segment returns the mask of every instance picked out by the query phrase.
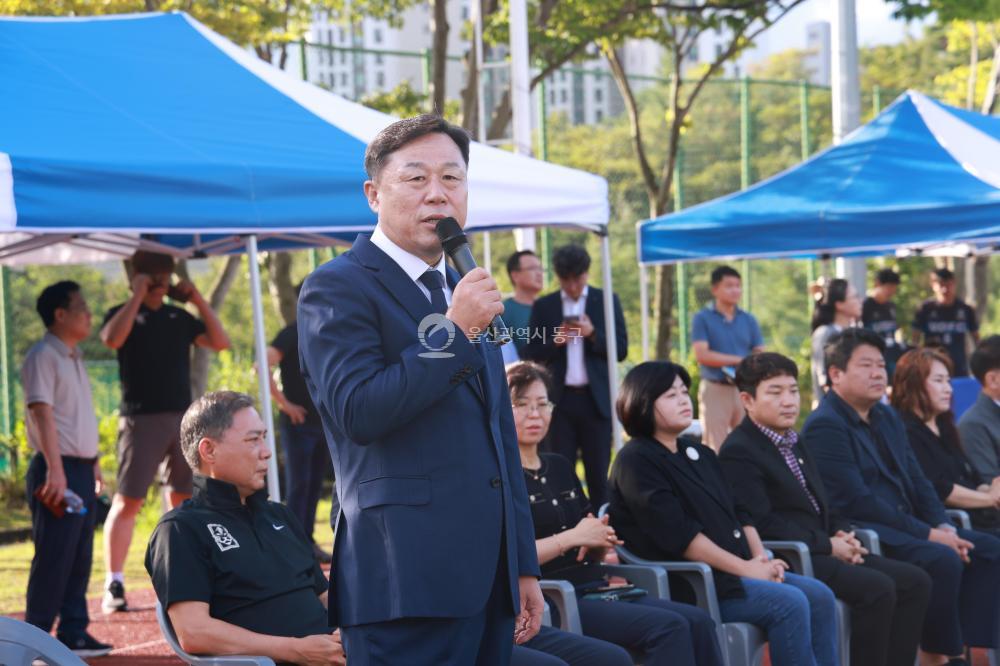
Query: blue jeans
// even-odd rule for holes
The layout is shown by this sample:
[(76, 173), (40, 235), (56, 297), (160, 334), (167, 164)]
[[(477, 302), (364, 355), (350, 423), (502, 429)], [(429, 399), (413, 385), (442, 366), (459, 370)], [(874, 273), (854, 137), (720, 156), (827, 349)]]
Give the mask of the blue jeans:
[[(312, 540), (317, 505), (322, 487), (323, 480), (333, 472), (328, 448), (322, 427), (318, 425), (305, 424), (293, 425), (287, 417), (282, 416), (279, 422), (281, 441), (285, 455), (285, 502), (289, 509), (300, 522), (308, 537)], [(335, 512), (338, 508), (336, 500), (331, 510)]]
[(839, 662), (837, 646), (837, 621), (834, 595), (828, 587), (820, 581), (786, 572), (784, 584), (747, 578), (740, 579), (746, 593), (745, 597), (719, 600), (722, 622), (743, 622), (756, 625), (766, 632), (770, 646), (770, 654), (772, 666), (837, 666)]

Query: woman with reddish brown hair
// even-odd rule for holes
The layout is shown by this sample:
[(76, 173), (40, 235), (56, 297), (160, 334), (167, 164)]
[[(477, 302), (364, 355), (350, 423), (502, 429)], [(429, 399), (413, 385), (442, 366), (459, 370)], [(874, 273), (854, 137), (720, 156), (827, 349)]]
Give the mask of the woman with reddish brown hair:
[(1000, 534), (1000, 477), (992, 484), (986, 484), (969, 462), (962, 447), (951, 409), (952, 388), (950, 383), (952, 364), (947, 354), (935, 348), (925, 347), (908, 351), (899, 360), (893, 377), (892, 404), (900, 413), (905, 423), (910, 444), (926, 476), (946, 506), (969, 511), (974, 529)]

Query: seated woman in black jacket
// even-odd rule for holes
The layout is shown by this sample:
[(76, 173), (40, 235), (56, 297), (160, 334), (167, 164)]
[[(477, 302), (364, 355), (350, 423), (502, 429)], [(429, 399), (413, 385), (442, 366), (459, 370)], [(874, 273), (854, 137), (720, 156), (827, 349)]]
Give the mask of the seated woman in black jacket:
[(507, 372), (521, 457), (534, 523), (538, 556), (544, 578), (568, 580), (576, 587), (580, 620), (585, 635), (641, 652), (645, 666), (721, 666), (722, 662), (713, 621), (706, 613), (693, 606), (651, 597), (634, 589), (635, 599), (611, 601), (599, 599), (609, 595), (594, 590), (608, 585), (597, 565), (603, 558), (608, 547), (620, 543), (607, 518), (596, 519), (571, 465), (563, 456), (538, 452), (538, 446), (548, 431), (552, 406), (548, 398), (549, 374), (540, 366), (527, 361), (511, 365)]
[(950, 382), (952, 363), (948, 354), (934, 348), (926, 347), (908, 351), (899, 360), (893, 377), (892, 404), (900, 413), (906, 426), (909, 443), (924, 473), (945, 505), (951, 508), (965, 509), (969, 512), (973, 528), (1000, 535), (1000, 476), (987, 485), (964, 454), (951, 409), (952, 387)]
[(686, 560), (706, 562), (713, 570), (722, 621), (752, 623), (766, 632), (770, 645), (771, 663), (775, 666), (838, 666), (835, 596), (823, 582), (786, 572), (787, 564), (769, 558), (745, 508), (734, 503), (713, 450), (679, 436), (692, 422), (692, 404), (689, 394), (690, 378), (683, 367), (669, 362), (645, 362), (632, 369), (623, 382), (617, 405), (618, 416), (632, 440), (618, 453), (612, 468), (609, 488), (611, 520), (630, 552), (649, 560)]

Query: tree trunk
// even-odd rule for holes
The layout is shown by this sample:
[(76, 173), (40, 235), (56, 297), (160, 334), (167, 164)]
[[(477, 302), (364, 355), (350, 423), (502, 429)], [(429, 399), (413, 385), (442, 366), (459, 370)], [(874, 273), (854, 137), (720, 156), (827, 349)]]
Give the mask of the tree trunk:
[(510, 91), (506, 88), (499, 102), (494, 109), (492, 115), (486, 137), (490, 140), (494, 140), (503, 138), (507, 128), (512, 119), (512, 111)]
[(447, 52), (449, 28), (447, 17), (447, 0), (433, 0), (433, 12), (431, 21), (432, 43), (432, 68), (431, 91), (432, 110), (436, 113), (443, 113), (445, 105), (447, 69)]
[(653, 315), (657, 323), (655, 353), (654, 359), (661, 360), (671, 359), (671, 350), (672, 330), (675, 323), (673, 314), (674, 298), (674, 285), (675, 267), (671, 265), (658, 265), (656, 269), (656, 281), (654, 293), (654, 310)]
[(981, 112), (986, 115), (991, 115), (994, 111), (998, 97), (997, 92), (1000, 85), (1000, 42), (994, 46), (994, 51), (990, 75), (988, 81)]
[(268, 285), (274, 308), (281, 316), (284, 325), (288, 325), (295, 321), (297, 300), (291, 276), (292, 255), (288, 252), (268, 252), (265, 261), (268, 271)]
[(463, 63), (466, 73), (466, 87), (461, 91), (462, 107), (462, 113), (461, 124), (475, 139), (480, 140), (484, 137), (479, 137), (479, 110), (478, 106), (479, 102), (478, 88), (479, 82), (475, 46), (473, 45), (466, 54)]
[[(217, 313), (222, 306), (229, 291), (239, 272), (242, 262), (243, 255), (230, 255), (209, 293), (208, 301), (213, 310)], [(192, 393), (195, 398), (200, 397), (206, 391), (209, 367), (213, 353), (210, 349), (196, 347), (193, 355), (191, 371), (191, 381)]]
[(989, 275), (990, 255), (981, 255), (975, 257), (971, 257), (965, 260), (965, 272), (966, 294), (964, 298), (976, 311), (978, 320), (981, 321), (987, 311), (989, 282)]

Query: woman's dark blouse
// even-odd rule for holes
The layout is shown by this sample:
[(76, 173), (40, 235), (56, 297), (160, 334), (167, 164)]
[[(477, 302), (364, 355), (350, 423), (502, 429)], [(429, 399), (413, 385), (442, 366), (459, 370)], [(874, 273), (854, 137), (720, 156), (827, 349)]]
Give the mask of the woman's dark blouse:
[[(541, 453), (541, 465), (538, 471), (525, 469), (524, 474), (534, 525), (536, 540), (558, 534), (576, 526), (580, 520), (593, 510), (569, 461), (561, 455)], [(601, 574), (590, 562), (577, 562), (578, 548), (572, 548), (560, 556), (542, 565), (541, 571), (544, 578), (567, 580), (577, 585), (604, 580)]]
[[(941, 420), (950, 417), (946, 416), (939, 417), (939, 430), (943, 435), (937, 435), (914, 414), (903, 412), (902, 417), (905, 424), (910, 445), (925, 475), (931, 483), (942, 502), (950, 495), (955, 485), (976, 489), (985, 482), (973, 467), (956, 441), (957, 430), (950, 428)], [(1000, 511), (990, 508), (966, 509), (975, 528), (995, 529), (1000, 526)]]
[[(975, 490), (981, 483), (979, 476), (955, 441), (948, 440), (936, 434), (916, 416), (907, 412), (901, 412), (906, 428), (909, 442), (925, 475), (932, 484), (939, 498), (944, 501), (951, 493), (955, 484)], [(946, 433), (948, 429), (938, 427), (942, 434)]]
[[(715, 454), (710, 448), (683, 438), (678, 440), (677, 453), (673, 453), (654, 439), (636, 438), (627, 444), (618, 454), (612, 467), (609, 484), (611, 522), (626, 548), (639, 557), (652, 560), (685, 560), (684, 552), (700, 532), (721, 548), (745, 560), (752, 556), (741, 526), (753, 524), (750, 513), (732, 498)], [(745, 593), (738, 576), (713, 569), (718, 598), (743, 597)]]

